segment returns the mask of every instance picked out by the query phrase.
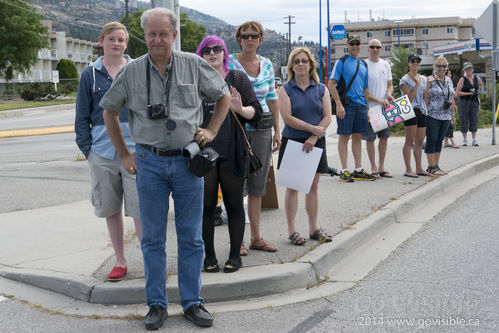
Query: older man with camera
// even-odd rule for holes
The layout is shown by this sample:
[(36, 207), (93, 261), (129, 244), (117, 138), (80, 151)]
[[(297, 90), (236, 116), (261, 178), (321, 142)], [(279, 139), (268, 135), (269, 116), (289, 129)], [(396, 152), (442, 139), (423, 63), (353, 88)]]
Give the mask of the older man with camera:
[[(228, 111), (230, 96), (227, 86), (221, 76), (207, 63), (197, 55), (173, 51), (172, 46), (177, 34), (176, 28), (177, 18), (170, 10), (163, 8), (153, 8), (142, 13), (141, 22), (149, 52), (121, 69), (108, 92), (99, 104), (105, 109), (104, 118), (109, 134), (123, 165), (130, 174), (137, 174), (137, 185), (143, 232), (141, 246), (145, 268), (146, 294), (147, 303), (150, 309), (144, 321), (146, 329), (151, 330), (161, 328), (167, 316), (166, 271), (166, 230), (170, 193), (174, 200), (176, 229), (178, 242), (178, 281), (181, 305), (184, 311), (184, 317), (200, 326), (213, 326), (213, 319), (203, 305), (203, 300), (200, 296), (201, 284), (201, 273), (204, 251), (202, 236), (203, 178), (198, 178), (188, 169), (189, 157), (184, 157), (183, 147), (193, 140), (202, 146), (213, 140)], [(124, 104), (130, 108), (130, 130), (132, 138), (137, 144), (135, 154), (128, 151), (120, 128), (118, 114)], [(216, 101), (214, 116), (206, 129), (198, 128), (202, 121), (201, 102), (204, 95)]]

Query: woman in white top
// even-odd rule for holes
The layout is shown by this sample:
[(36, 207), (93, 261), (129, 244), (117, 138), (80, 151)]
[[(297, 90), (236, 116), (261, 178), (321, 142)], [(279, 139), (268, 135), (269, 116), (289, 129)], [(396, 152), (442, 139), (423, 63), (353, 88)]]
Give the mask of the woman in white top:
[[(408, 63), (409, 69), (408, 73), (404, 75), (400, 81), (400, 85), (403, 95), (407, 95), (410, 100), (417, 117), (404, 121), (405, 141), (403, 148), (403, 157), (406, 168), (404, 176), (412, 178), (418, 178), (418, 176), (430, 176), (430, 173), (426, 172), (422, 165), (422, 144), (426, 135), (426, 106), (423, 95), (426, 84), (426, 79), (423, 75), (417, 74), (420, 67), (421, 59), (418, 54), (414, 52), (408, 56)], [(411, 149), (413, 152), (416, 168), (414, 173), (411, 165)]]

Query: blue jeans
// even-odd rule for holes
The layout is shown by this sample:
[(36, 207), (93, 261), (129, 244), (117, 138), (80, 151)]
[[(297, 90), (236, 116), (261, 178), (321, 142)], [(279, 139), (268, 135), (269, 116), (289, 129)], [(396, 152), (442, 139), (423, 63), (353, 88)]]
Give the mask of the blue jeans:
[(440, 153), (442, 149), (442, 145), (445, 135), (446, 134), (450, 124), (450, 120), (440, 120), (427, 116), (426, 136), (425, 153), (430, 154), (436, 153)]
[(145, 270), (146, 296), (148, 306), (157, 305), (167, 308), (168, 302), (166, 291), (166, 230), (169, 207), (169, 197), (172, 193), (174, 204), (178, 252), (178, 281), (181, 305), (185, 311), (193, 304), (203, 303), (200, 293), (201, 287), (201, 272), (204, 253), (204, 244), (202, 238), (202, 223), (204, 180), (195, 176), (187, 168), (188, 159), (182, 156), (166, 157), (159, 156), (137, 145), (136, 150), (136, 159), (138, 168), (137, 185), (141, 219), (142, 223), (142, 238), (141, 245)]

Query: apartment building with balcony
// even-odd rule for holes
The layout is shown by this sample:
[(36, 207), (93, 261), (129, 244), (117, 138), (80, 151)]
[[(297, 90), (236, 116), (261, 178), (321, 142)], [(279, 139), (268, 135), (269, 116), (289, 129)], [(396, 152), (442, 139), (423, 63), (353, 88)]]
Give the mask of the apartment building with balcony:
[[(59, 59), (66, 59), (73, 60), (80, 75), (83, 70), (92, 60), (94, 56), (94, 48), (98, 46), (97, 42), (83, 40), (67, 36), (64, 31), (53, 31), (52, 26), (52, 22), (46, 20), (41, 22), (49, 28), (48, 38), (49, 36), (49, 48), (38, 50), (38, 60), (28, 73), (24, 74), (20, 73), (14, 73), (14, 79), (9, 83), (53, 82), (53, 78)], [(6, 79), (0, 76), (0, 96), (6, 88)]]
[[(422, 55), (422, 69), (430, 69), (434, 60), (433, 49), (447, 44), (469, 41), (473, 38), (473, 30), (474, 18), (449, 17), (439, 17), (435, 18), (418, 18), (399, 20), (384, 20), (360, 22), (353, 22), (343, 23), (348, 33), (357, 33), (362, 39), (360, 57), (365, 58), (369, 57), (367, 45), (369, 41), (374, 38), (380, 40), (382, 47), (382, 51), (380, 55), (383, 58), (393, 58), (393, 51), (400, 47), (415, 49)], [(347, 53), (346, 39), (341, 40), (331, 40), (331, 59), (333, 63)], [(341, 23), (333, 23), (331, 27), (336, 24)]]

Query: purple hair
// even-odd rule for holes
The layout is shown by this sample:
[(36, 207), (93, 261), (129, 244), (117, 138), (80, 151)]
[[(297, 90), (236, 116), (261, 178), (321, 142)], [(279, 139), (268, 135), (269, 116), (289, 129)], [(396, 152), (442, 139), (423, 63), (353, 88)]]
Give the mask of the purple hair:
[(204, 38), (199, 45), (195, 53), (199, 56), (203, 57), (201, 50), (205, 47), (213, 44), (222, 46), (223, 48), (224, 53), (223, 68), (226, 73), (229, 71), (228, 63), (229, 61), (229, 54), (226, 45), (225, 41), (221, 38), (216, 36), (211, 35)]

